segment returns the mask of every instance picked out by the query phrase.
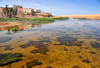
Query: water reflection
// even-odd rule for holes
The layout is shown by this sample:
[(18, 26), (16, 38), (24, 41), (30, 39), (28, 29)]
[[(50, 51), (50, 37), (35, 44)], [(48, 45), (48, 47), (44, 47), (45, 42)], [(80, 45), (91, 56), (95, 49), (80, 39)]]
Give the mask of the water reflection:
[[(11, 65), (10, 68), (14, 68), (16, 66), (17, 68), (26, 67), (43, 68), (67, 68), (100, 68), (100, 26), (100, 21), (94, 20), (84, 20), (80, 21), (76, 20), (67, 20), (63, 21), (55, 21), (54, 23), (46, 24), (41, 24), (23, 23), (23, 24), (20, 28), (24, 27), (23, 28), (25, 29), (19, 32), (18, 30), (14, 35), (12, 32), (13, 31), (8, 30), (8, 33), (12, 34), (8, 36), (7, 31), (1, 31), (0, 33), (0, 53), (20, 53), (24, 55), (22, 58), (24, 60), (17, 62), (9, 64)], [(6, 39), (6, 38), (2, 41), (2, 39), (1, 37), (6, 37), (12, 38), (7, 40)], [(10, 66), (6, 65), (4, 66), (0, 66), (2, 68), (7, 68)], [(18, 27), (16, 25), (16, 29), (17, 28), (19, 29), (19, 25)], [(11, 27), (7, 28), (10, 29)]]
[[(41, 26), (45, 24), (40, 24), (28, 23), (22, 23), (22, 25), (7, 26), (2, 28), (0, 28), (0, 32), (1, 31), (7, 30), (9, 32), (6, 34), (12, 34), (12, 32), (15, 33), (19, 31), (21, 31), (25, 29), (31, 29), (35, 28), (35, 26), (41, 27)], [(14, 27), (18, 30), (16, 31), (11, 31)], [(47, 22), (46, 24), (48, 24)]]

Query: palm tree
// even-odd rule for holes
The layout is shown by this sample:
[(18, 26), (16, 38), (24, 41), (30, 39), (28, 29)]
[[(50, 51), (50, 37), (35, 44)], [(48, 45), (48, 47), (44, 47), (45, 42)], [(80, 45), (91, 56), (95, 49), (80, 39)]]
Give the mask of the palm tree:
[(8, 7), (7, 3), (5, 6)]
[(6, 3), (5, 7), (4, 11), (3, 11), (6, 17), (9, 18), (15, 17), (17, 15), (17, 11), (12, 8), (13, 7), (9, 8), (8, 9), (8, 5)]
[(9, 13), (8, 5), (6, 3), (5, 7), (4, 11), (3, 11), (6, 17), (9, 17), (10, 16)]

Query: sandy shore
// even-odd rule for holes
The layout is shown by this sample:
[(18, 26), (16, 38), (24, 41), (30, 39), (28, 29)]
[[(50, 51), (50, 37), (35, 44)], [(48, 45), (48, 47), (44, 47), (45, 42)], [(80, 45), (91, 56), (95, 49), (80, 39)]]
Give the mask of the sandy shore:
[(55, 16), (53, 17), (63, 17), (76, 18), (81, 18), (94, 19), (100, 19), (100, 14), (88, 14), (84, 15), (86, 14), (82, 15), (84, 14), (80, 14), (78, 15), (67, 15)]

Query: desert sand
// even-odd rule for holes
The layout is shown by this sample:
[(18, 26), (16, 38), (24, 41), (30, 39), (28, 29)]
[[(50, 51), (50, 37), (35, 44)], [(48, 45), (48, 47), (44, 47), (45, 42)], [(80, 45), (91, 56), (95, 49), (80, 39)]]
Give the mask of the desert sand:
[(100, 19), (100, 14), (80, 14), (76, 15), (66, 15), (54, 16), (55, 17), (63, 17), (76, 18), (81, 18), (94, 19)]

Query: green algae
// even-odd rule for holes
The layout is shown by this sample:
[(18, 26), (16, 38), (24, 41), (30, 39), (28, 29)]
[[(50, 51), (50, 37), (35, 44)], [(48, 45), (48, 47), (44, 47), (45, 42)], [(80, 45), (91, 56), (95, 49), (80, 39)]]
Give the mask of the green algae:
[(90, 63), (91, 62), (87, 59), (83, 59), (82, 61), (86, 63)]
[(22, 59), (20, 57), (23, 55), (20, 53), (7, 53), (5, 54), (0, 54), (0, 66), (2, 66), (10, 64), (14, 62), (20, 61)]
[(49, 51), (47, 46), (46, 46), (42, 43), (46, 42), (50, 42), (48, 41), (43, 41), (45, 40), (41, 41), (31, 41), (28, 43), (27, 43), (19, 46), (22, 48), (26, 48), (32, 46), (36, 47), (38, 49), (34, 49), (30, 52), (32, 53), (36, 53), (47, 54), (45, 53)]
[(15, 49), (10, 46), (12, 45), (6, 45), (3, 47), (6, 47), (5, 50), (10, 50)]
[(92, 51), (88, 53), (95, 54), (97, 53), (93, 51)]
[(100, 43), (96, 42), (90, 44), (93, 46), (91, 47), (96, 48), (100, 48)]
[(42, 62), (38, 62), (38, 60), (34, 60), (30, 62), (27, 62), (26, 64), (27, 68), (32, 68), (34, 66), (42, 65)]
[(36, 53), (47, 54), (45, 53), (49, 51), (47, 47), (45, 45), (44, 47), (40, 47), (40, 48), (34, 50), (34, 49), (30, 52), (32, 53)]

